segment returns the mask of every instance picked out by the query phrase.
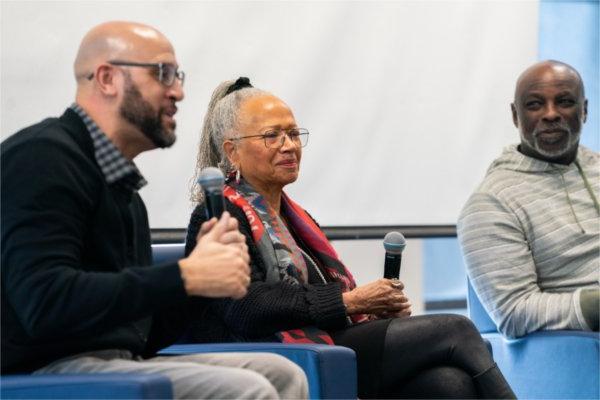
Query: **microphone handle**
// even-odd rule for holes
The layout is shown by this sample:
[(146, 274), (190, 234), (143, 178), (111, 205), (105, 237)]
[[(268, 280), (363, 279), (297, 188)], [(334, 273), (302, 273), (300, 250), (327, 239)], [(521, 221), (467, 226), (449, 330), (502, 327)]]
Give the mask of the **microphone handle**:
[(220, 218), (224, 211), (225, 206), (224, 203), (224, 198), (222, 192), (217, 191), (211, 192), (205, 191), (205, 200), (207, 219), (211, 219), (213, 217)]
[(402, 254), (394, 254), (386, 252), (385, 255), (384, 274), (384, 278), (389, 279), (399, 279), (401, 260)]

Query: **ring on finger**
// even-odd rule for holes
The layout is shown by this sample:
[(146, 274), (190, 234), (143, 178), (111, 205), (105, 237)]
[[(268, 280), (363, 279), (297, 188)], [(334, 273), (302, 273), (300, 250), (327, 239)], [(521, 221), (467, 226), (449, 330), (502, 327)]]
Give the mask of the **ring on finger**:
[(398, 289), (402, 287), (402, 283), (397, 279), (391, 279), (391, 283), (393, 287)]

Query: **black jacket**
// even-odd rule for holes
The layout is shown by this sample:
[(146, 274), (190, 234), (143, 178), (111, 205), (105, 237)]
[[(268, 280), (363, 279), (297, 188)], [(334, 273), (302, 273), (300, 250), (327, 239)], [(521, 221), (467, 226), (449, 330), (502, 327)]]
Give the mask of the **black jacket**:
[(95, 159), (92, 140), (82, 120), (70, 109), (58, 119), (52, 118), (22, 130), (3, 142), (1, 148), (1, 365), (2, 373), (29, 372), (65, 356), (98, 349), (126, 349), (140, 355), (149, 355), (178, 339), (186, 320), (185, 307), (187, 299), (177, 263), (171, 263), (152, 267), (150, 240), (146, 208), (139, 195), (126, 189), (117, 182), (108, 186)]
[[(308, 269), (309, 285), (292, 285), (284, 282), (266, 283), (266, 268), (252, 237), (250, 226), (242, 210), (232, 204), (226, 199), (226, 209), (238, 220), (241, 233), (245, 235), (251, 260), (251, 282), (247, 295), (240, 300), (222, 299), (212, 299), (208, 307), (195, 310), (192, 316), (193, 321), (189, 339), (202, 342), (247, 341), (277, 341), (273, 333), (311, 325), (324, 330), (337, 330), (347, 326), (347, 321), (340, 283), (334, 282), (323, 283), (312, 267)], [(196, 246), (196, 239), (200, 226), (206, 219), (204, 205), (198, 205), (193, 213), (188, 229), (186, 244), (186, 255)]]

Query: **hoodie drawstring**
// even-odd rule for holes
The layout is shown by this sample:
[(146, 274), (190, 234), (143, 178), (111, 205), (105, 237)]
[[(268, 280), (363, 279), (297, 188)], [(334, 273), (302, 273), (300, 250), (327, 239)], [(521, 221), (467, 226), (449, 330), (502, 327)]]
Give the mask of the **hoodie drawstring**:
[(567, 201), (569, 205), (572, 214), (576, 222), (580, 229), (582, 234), (583, 234), (587, 233), (581, 224), (574, 210), (572, 202), (570, 198), (569, 191), (568, 193), (566, 182), (564, 178), (563, 172), (559, 170), (559, 173), (562, 181), (562, 185), (565, 192), (566, 193)]
[(577, 160), (575, 160), (575, 164), (579, 171), (579, 172), (583, 179), (584, 184), (587, 190), (591, 197), (598, 215), (600, 216), (600, 205), (596, 196), (590, 184), (589, 183), (587, 178), (582, 168)]
[[(574, 162), (583, 180), (584, 185), (589, 194), (591, 198), (597, 213), (600, 215), (600, 206), (598, 200), (589, 183), (585, 174), (578, 161), (576, 159)], [(563, 173), (560, 169), (559, 172), (562, 182), (563, 186), (571, 212), (577, 224), (581, 230), (581, 233), (585, 234), (586, 232), (579, 220), (573, 206), (572, 201), (569, 194)]]

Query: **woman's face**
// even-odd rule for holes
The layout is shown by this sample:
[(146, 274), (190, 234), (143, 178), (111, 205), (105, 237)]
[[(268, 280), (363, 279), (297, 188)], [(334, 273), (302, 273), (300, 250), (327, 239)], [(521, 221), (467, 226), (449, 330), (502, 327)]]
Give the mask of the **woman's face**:
[[(233, 141), (226, 141), (225, 150), (233, 164), (240, 170), (244, 178), (258, 190), (262, 189), (271, 190), (275, 188), (280, 189), (297, 179), (302, 152), (301, 146), (293, 143), (286, 135), (282, 145), (278, 140), (274, 148), (268, 148), (265, 144), (265, 138), (257, 137)], [(241, 137), (258, 135), (296, 128), (298, 128), (294, 117), (288, 106), (282, 100), (270, 95), (264, 95), (248, 99), (241, 104), (240, 108), (237, 134)]]

